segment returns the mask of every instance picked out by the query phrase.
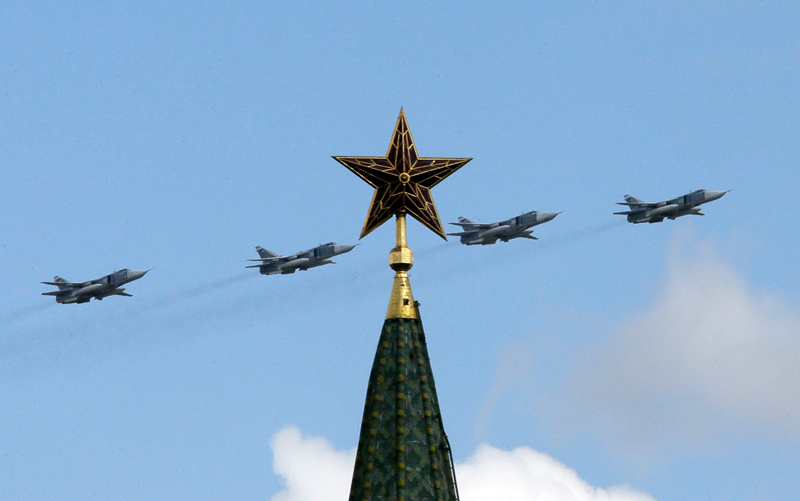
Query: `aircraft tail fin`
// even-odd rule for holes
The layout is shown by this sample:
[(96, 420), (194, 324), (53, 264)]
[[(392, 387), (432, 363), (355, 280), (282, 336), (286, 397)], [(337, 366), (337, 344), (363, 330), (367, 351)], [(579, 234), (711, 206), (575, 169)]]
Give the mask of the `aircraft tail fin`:
[[(70, 282), (59, 276), (55, 276), (53, 280), (54, 283), (58, 284), (59, 290), (64, 290), (70, 288), (66, 285)], [(59, 285), (63, 283), (64, 285)]]
[(624, 197), (627, 203), (630, 204), (643, 204), (645, 203), (641, 200), (628, 194), (627, 193)]
[(256, 246), (256, 250), (262, 259), (263, 258), (279, 257), (279, 254), (277, 254), (266, 249), (260, 246)]
[(461, 215), (458, 219), (460, 223), (474, 224), (474, 221), (471, 220), (462, 216)]

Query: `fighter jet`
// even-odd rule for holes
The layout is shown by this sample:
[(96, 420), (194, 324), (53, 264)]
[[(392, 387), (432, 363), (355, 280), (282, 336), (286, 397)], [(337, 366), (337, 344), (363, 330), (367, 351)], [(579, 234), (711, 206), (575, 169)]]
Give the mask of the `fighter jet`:
[(261, 258), (247, 260), (260, 262), (260, 264), (248, 266), (245, 268), (259, 268), (260, 273), (264, 275), (287, 274), (293, 273), (298, 269), (304, 271), (311, 268), (328, 264), (336, 264), (329, 258), (351, 251), (357, 245), (338, 244), (334, 242), (329, 242), (308, 250), (287, 256), (281, 256), (257, 245), (256, 250)]
[(125, 288), (119, 286), (143, 277), (149, 270), (135, 270), (123, 269), (97, 279), (85, 282), (70, 282), (56, 275), (53, 282), (41, 282), (47, 285), (57, 286), (59, 290), (42, 293), (47, 296), (55, 296), (57, 302), (63, 304), (79, 304), (88, 302), (93, 298), (99, 300), (114, 295), (133, 297), (129, 294), (124, 292)]
[(719, 199), (729, 191), (712, 191), (701, 189), (679, 197), (665, 201), (653, 203), (645, 202), (629, 195), (625, 195), (626, 202), (616, 204), (628, 206), (631, 210), (622, 212), (615, 212), (614, 214), (627, 216), (628, 223), (656, 223), (661, 222), (666, 218), (673, 220), (679, 217), (689, 215), (704, 215), (698, 206), (705, 203)]
[(539, 239), (531, 235), (534, 231), (527, 228), (548, 222), (555, 218), (560, 213), (547, 213), (532, 211), (510, 219), (492, 223), (477, 223), (464, 217), (459, 217), (459, 222), (450, 224), (463, 227), (461, 232), (447, 234), (451, 236), (459, 236), (462, 244), (469, 245), (489, 245), (494, 244), (499, 240), (506, 242), (515, 238), (526, 238), (536, 240)]

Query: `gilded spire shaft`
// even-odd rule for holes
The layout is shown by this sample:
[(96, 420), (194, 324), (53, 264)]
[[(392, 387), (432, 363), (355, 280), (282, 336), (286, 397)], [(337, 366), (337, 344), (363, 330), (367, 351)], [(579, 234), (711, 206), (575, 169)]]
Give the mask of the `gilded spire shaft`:
[(413, 266), (413, 252), (407, 247), (406, 216), (405, 212), (399, 212), (396, 216), (396, 247), (390, 252), (389, 261), (390, 267), (395, 271), (395, 275), (386, 318), (391, 319), (405, 318), (410, 319), (419, 319), (410, 285), (407, 271)]
[(400, 248), (407, 247), (407, 233), (406, 224), (405, 213), (401, 212), (396, 215), (396, 247)]

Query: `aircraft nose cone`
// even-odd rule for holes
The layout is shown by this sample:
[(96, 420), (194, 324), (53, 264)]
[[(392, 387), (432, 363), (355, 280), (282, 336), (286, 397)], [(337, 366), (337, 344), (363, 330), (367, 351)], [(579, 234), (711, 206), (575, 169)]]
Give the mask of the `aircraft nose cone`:
[(541, 215), (543, 219), (544, 222), (550, 221), (556, 217), (556, 216), (561, 213), (541, 213)]
[(710, 201), (719, 199), (727, 193), (727, 191), (706, 191), (705, 194), (706, 195), (706, 199)]
[(343, 253), (349, 252), (357, 246), (357, 244), (350, 245), (346, 244), (340, 244), (339, 247), (340, 252)]
[(128, 278), (131, 280), (136, 280), (144, 276), (149, 270), (129, 270), (128, 273)]

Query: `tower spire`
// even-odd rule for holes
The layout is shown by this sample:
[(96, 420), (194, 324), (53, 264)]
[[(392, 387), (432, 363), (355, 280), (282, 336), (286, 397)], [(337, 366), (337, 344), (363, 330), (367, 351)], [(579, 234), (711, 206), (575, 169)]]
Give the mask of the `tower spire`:
[(449, 443), (445, 434), (419, 309), (412, 293), (408, 273), (413, 265), (413, 253), (407, 243), (406, 215), (410, 214), (431, 230), (446, 239), (429, 189), (470, 160), (446, 158), (419, 158), (404, 114), (401, 110), (386, 157), (333, 157), (374, 187), (375, 191), (362, 232), (362, 238), (394, 215), (396, 219), (396, 245), (389, 253), (389, 265), (395, 272), (392, 291), (369, 380), (349, 501), (458, 501), (458, 493)]
[(349, 501), (458, 501), (458, 495), (449, 443), (445, 434), (434, 379), (432, 374), (422, 322), (419, 318), (394, 318), (385, 320), (370, 375)]

